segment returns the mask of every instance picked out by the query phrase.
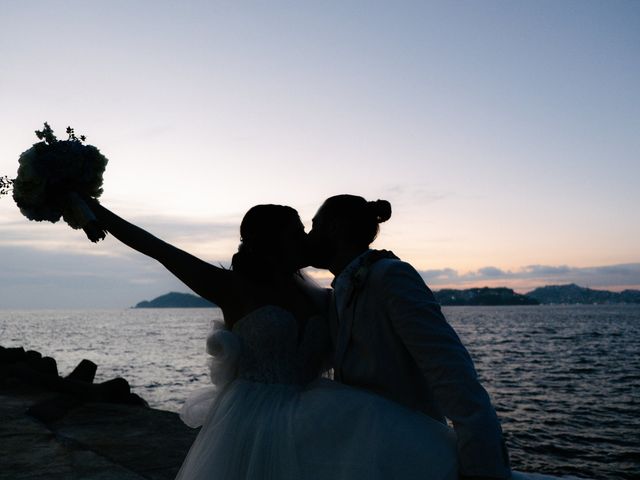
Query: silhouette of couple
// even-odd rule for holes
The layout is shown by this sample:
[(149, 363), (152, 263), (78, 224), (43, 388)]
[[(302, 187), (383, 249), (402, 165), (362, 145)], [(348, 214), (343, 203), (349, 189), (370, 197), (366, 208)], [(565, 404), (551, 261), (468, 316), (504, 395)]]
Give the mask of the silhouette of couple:
[[(500, 425), (487, 393), (480, 384), (468, 352), (442, 314), (440, 307), (416, 270), (387, 251), (368, 248), (379, 232), (379, 224), (391, 218), (391, 204), (383, 200), (371, 202), (354, 195), (337, 195), (326, 200), (314, 216), (312, 229), (307, 235), (297, 212), (289, 206), (259, 205), (249, 209), (240, 226), (241, 243), (229, 270), (211, 265), (130, 224), (93, 200), (91, 207), (102, 226), (123, 243), (159, 261), (193, 291), (221, 307), (225, 326), (213, 332), (206, 345), (211, 356), (212, 387), (187, 399), (182, 418), (191, 425), (203, 425), (179, 473), (180, 479), (407, 479), (510, 478), (511, 473)], [(329, 270), (335, 277), (331, 289), (321, 289), (299, 272), (308, 265)]]

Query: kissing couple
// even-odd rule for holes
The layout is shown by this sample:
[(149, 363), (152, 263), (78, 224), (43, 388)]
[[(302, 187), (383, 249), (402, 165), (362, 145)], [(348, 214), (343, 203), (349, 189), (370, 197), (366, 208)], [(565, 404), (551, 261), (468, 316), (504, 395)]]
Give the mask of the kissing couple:
[[(478, 380), (471, 357), (443, 315), (433, 295), (415, 269), (388, 251), (370, 249), (382, 223), (391, 217), (391, 205), (385, 200), (370, 201), (347, 194), (329, 197), (317, 211), (308, 235), (295, 209), (284, 205), (257, 205), (245, 214), (240, 227), (240, 245), (229, 269), (217, 267), (171, 245), (124, 220), (94, 200), (89, 204), (102, 227), (123, 243), (161, 263), (193, 291), (222, 308), (225, 326), (214, 330), (207, 341), (213, 386), (193, 395), (186, 402), (182, 415), (187, 424), (202, 427), (178, 474), (179, 479), (243, 480), (248, 479), (387, 480), (391, 479), (454, 480), (461, 478), (504, 479), (512, 477), (501, 428), (488, 394)], [(328, 270), (335, 276), (331, 289), (320, 288), (300, 272), (307, 265)]]

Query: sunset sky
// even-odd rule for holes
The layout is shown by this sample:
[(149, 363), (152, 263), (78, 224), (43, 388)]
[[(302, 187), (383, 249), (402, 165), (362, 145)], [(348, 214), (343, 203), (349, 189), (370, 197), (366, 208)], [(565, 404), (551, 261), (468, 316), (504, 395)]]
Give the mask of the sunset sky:
[[(507, 286), (523, 292), (540, 285), (570, 283), (616, 290), (640, 287), (640, 7), (639, 1), (285, 1), (0, 1), (0, 175), (16, 176), (18, 156), (37, 140), (33, 132), (47, 120), (61, 138), (68, 124), (109, 157), (102, 204), (160, 237), (211, 262), (227, 265), (239, 242), (238, 227), (244, 212), (256, 203), (282, 203), (298, 208), (306, 227), (324, 198), (340, 192), (390, 200), (395, 211), (374, 246), (390, 249), (417, 268), (431, 287)], [(95, 246), (67, 225), (28, 222), (8, 196), (0, 199), (0, 308), (124, 308), (170, 291), (189, 291), (159, 265), (110, 238)], [(329, 274), (312, 272), (322, 283)]]

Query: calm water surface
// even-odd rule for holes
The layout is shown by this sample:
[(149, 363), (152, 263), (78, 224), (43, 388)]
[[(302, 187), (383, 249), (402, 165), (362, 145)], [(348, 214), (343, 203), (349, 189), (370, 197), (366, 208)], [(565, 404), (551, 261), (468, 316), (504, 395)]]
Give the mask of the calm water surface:
[[(480, 377), (491, 396), (501, 419), (514, 468), (527, 471), (598, 478), (640, 478), (640, 305), (617, 306), (456, 307), (444, 308), (445, 313), (473, 357)], [(25, 311), (0, 311), (0, 346), (25, 346), (57, 359), (60, 373), (66, 375), (85, 357), (99, 365), (96, 381), (104, 381), (120, 375), (130, 381), (131, 387), (154, 407), (177, 411), (189, 392), (208, 384), (204, 341), (213, 321), (222, 318), (218, 309), (158, 310)]]

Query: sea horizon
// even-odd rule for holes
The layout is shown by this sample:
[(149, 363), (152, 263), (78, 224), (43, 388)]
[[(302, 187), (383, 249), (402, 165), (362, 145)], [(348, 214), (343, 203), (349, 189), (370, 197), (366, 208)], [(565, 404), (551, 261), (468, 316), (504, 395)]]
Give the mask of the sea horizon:
[[(461, 292), (473, 290), (481, 290), (485, 289), (496, 290), (505, 289), (513, 291), (516, 294), (526, 296), (536, 290), (546, 288), (559, 288), (576, 287), (594, 293), (601, 293), (618, 294), (625, 292), (640, 293), (640, 285), (635, 288), (622, 287), (612, 288), (595, 288), (574, 283), (564, 283), (560, 284), (548, 284), (537, 286), (533, 290), (523, 289), (517, 289), (511, 286), (458, 286), (454, 287), (430, 288), (436, 294), (442, 291), (457, 291)], [(169, 294), (177, 293), (189, 295), (195, 297), (200, 297), (190, 291), (179, 291), (175, 290), (158, 295), (149, 300), (145, 299), (138, 300), (133, 305), (127, 306), (99, 307), (83, 307), (65, 306), (37, 307), (24, 306), (22, 307), (6, 307), (0, 306), (0, 311), (41, 311), (88, 310), (120, 310), (135, 309), (142, 308), (137, 306), (141, 303), (154, 300)], [(571, 301), (567, 302), (540, 302), (540, 305), (569, 305), (620, 304), (636, 304), (640, 302), (628, 302), (618, 301), (608, 302), (604, 301), (586, 302)], [(487, 305), (481, 304), (462, 305), (442, 304), (447, 307), (456, 306), (508, 306), (510, 305), (492, 304)], [(212, 307), (171, 306), (173, 307), (141, 307), (144, 308), (185, 308), (189, 309), (196, 308), (218, 308)], [(511, 304), (511, 306), (525, 306), (523, 305)]]

